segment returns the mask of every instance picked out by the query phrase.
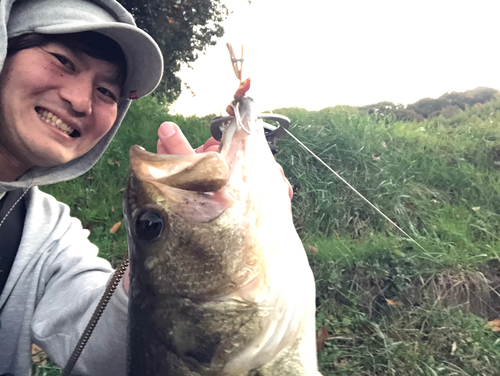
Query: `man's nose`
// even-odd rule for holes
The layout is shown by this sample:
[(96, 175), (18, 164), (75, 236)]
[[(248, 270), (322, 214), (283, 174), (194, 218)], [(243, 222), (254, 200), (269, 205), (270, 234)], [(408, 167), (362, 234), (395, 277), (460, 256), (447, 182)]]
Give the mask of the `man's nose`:
[(74, 116), (81, 117), (90, 115), (92, 112), (92, 106), (93, 84), (91, 80), (85, 77), (76, 78), (70, 82), (59, 90), (59, 95), (65, 102)]

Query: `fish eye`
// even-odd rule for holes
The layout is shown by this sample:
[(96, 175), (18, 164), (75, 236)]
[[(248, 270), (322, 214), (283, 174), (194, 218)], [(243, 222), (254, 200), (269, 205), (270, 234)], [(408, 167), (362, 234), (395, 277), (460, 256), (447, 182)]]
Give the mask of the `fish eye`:
[(135, 225), (135, 232), (138, 238), (150, 242), (156, 240), (160, 236), (163, 231), (164, 227), (164, 218), (162, 214), (156, 210), (151, 209), (144, 212), (137, 217)]

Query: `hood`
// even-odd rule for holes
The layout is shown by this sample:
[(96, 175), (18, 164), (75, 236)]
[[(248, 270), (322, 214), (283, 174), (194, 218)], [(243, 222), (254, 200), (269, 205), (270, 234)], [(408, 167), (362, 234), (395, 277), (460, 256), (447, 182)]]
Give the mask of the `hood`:
[[(0, 198), (5, 192), (19, 188), (27, 188), (35, 186), (46, 185), (72, 179), (81, 175), (88, 171), (100, 158), (113, 138), (119, 127), (130, 105), (130, 99), (119, 98), (117, 117), (115, 122), (109, 132), (90, 150), (85, 154), (78, 158), (64, 164), (52, 167), (35, 167), (29, 170), (17, 180), (12, 182), (0, 182)], [(23, 0), (0, 0), (0, 70), (2, 69), (7, 53), (7, 25), (11, 9), (14, 2)], [(118, 21), (136, 26), (132, 16), (114, 0), (92, 0), (114, 15)]]

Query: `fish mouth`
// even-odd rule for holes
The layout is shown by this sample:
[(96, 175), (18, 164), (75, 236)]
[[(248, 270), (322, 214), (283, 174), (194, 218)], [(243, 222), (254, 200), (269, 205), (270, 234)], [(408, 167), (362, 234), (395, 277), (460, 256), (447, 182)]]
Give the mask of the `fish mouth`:
[(244, 97), (240, 109), (239, 121), (234, 119), (224, 126), (219, 152), (213, 152), (185, 155), (174, 155), (150, 153), (140, 146), (134, 145), (130, 150), (131, 171), (140, 179), (153, 182), (181, 190), (202, 193), (214, 193), (222, 189), (229, 182), (236, 166), (241, 166), (247, 157), (247, 141), (252, 133), (264, 132), (262, 127), (255, 127), (256, 120), (253, 113), (253, 100), (248, 97)]
[(234, 202), (234, 198), (230, 195), (225, 187), (230, 178), (229, 165), (221, 154), (215, 152), (187, 155), (168, 155), (151, 153), (139, 146), (135, 145), (130, 150), (131, 183), (128, 187), (127, 193), (130, 203), (135, 202), (141, 207), (149, 203), (153, 203), (165, 209), (167, 208), (190, 222), (207, 223), (217, 218)]
[(190, 155), (169, 155), (150, 153), (138, 145), (134, 145), (130, 150), (131, 169), (139, 179), (152, 182), (181, 190), (202, 193), (211, 193), (219, 191), (222, 187), (226, 185), (230, 176), (229, 166), (225, 159), (218, 152), (212, 152)]
[(135, 184), (129, 185), (129, 197), (147, 194), (137, 201), (144, 204), (154, 197), (155, 203), (163, 202), (176, 213), (191, 221), (198, 222), (208, 222), (218, 217), (232, 204), (238, 201), (248, 202), (249, 188), (247, 182), (255, 166), (253, 162), (262, 149), (260, 143), (268, 149), (262, 125), (257, 124), (253, 109), (253, 99), (244, 96), (240, 104), (239, 120), (235, 119), (224, 125), (220, 147), (218, 152), (212, 152), (184, 155), (174, 155), (150, 153), (140, 146), (132, 146), (130, 150), (130, 159), (131, 177), (135, 178), (140, 184), (141, 188), (133, 192)]

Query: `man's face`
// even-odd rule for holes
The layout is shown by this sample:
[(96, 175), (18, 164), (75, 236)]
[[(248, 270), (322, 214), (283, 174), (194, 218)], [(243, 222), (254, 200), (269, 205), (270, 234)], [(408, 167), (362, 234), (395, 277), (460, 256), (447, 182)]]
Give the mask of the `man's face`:
[(41, 47), (36, 47), (23, 50), (7, 58), (0, 76), (0, 153), (6, 154), (7, 158), (26, 170), (35, 166), (54, 166), (68, 162), (86, 153), (110, 130), (117, 116), (117, 103), (120, 93), (120, 87), (116, 81), (118, 68), (112, 63), (94, 58), (83, 53), (74, 51), (58, 43), (51, 43)]

